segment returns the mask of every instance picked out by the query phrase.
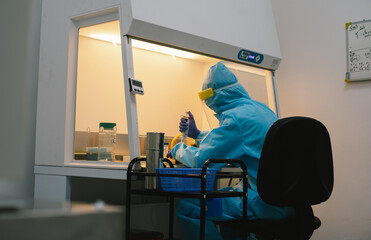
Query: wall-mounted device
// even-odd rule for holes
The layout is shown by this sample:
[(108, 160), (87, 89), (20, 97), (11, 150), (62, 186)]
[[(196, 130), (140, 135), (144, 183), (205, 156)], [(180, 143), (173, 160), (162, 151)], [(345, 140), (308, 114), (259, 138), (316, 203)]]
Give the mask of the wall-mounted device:
[(139, 94), (144, 95), (144, 91), (142, 82), (140, 80), (136, 80), (132, 78), (129, 78), (130, 92), (133, 94)]

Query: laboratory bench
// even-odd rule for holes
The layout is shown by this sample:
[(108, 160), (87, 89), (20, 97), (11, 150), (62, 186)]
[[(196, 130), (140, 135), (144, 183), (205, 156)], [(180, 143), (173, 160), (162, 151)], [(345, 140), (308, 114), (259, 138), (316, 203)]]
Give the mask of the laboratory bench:
[[(40, 199), (52, 201), (67, 201), (71, 200), (71, 178), (77, 177), (86, 178), (121, 180), (127, 180), (127, 171), (129, 162), (107, 162), (75, 160), (62, 166), (35, 165), (34, 169), (35, 179), (35, 184), (34, 195), (36, 200)], [(228, 174), (241, 173), (241, 169), (237, 167), (224, 167), (218, 172)], [(220, 189), (221, 181), (216, 181), (216, 187)], [(179, 168), (184, 167), (184, 165), (178, 164), (173, 165)], [(141, 163), (142, 172), (145, 168), (145, 163)]]

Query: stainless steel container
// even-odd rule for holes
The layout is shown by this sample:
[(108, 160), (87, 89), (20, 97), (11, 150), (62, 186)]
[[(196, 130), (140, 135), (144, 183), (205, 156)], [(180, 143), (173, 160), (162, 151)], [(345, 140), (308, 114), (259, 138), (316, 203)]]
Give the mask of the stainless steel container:
[[(146, 161), (146, 172), (149, 173), (154, 173), (156, 172), (156, 168), (158, 168), (162, 167), (163, 152), (164, 146), (164, 133), (154, 132), (148, 132), (147, 135), (147, 140)], [(157, 179), (156, 178), (156, 177), (149, 176), (145, 178), (145, 188), (148, 189), (157, 189), (159, 184)]]

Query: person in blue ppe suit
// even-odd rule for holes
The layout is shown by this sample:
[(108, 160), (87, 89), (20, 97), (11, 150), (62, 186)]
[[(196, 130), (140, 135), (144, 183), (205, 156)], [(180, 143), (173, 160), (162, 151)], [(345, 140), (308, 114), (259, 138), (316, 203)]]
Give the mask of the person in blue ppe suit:
[[(277, 116), (265, 105), (252, 99), (242, 85), (238, 81), (234, 74), (223, 64), (220, 62), (211, 67), (205, 79), (199, 96), (209, 108), (213, 110), (219, 121), (219, 126), (209, 132), (198, 130), (193, 115), (189, 112), (189, 123), (182, 118), (179, 127), (181, 132), (188, 130), (188, 137), (195, 138), (197, 147), (187, 146), (183, 143), (177, 144), (169, 153), (178, 161), (189, 167), (200, 168), (209, 158), (219, 158), (240, 159), (246, 164), (248, 175), (248, 209), (247, 215), (249, 219), (280, 219), (287, 218), (293, 215), (292, 208), (276, 207), (264, 203), (257, 193), (256, 181), (260, 156), (266, 134), (272, 124), (277, 120)], [(184, 239), (199, 239), (199, 218), (200, 211), (199, 200), (191, 199), (182, 199), (177, 206), (176, 212), (178, 220)], [(242, 217), (242, 198), (223, 198), (222, 202), (223, 214), (215, 218), (206, 220), (206, 239), (214, 240), (223, 239), (211, 220), (222, 220), (237, 219)], [(242, 191), (242, 182), (235, 186), (225, 190)], [(224, 239), (234, 239), (230, 233), (227, 237), (223, 235)]]

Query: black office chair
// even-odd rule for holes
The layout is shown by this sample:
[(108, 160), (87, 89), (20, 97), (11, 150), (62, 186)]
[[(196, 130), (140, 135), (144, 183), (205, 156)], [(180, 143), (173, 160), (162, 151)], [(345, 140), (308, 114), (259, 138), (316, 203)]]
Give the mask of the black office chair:
[(291, 219), (281, 220), (266, 220), (262, 219), (252, 220), (233, 220), (224, 222), (218, 222), (218, 224), (243, 232), (255, 233), (265, 239), (298, 240), (305, 240), (310, 239), (314, 230), (320, 227), (321, 221), (313, 215), (312, 205), (315, 205), (325, 201), (330, 197), (333, 187), (333, 165), (330, 138), (327, 130), (323, 124), (317, 120), (305, 117), (291, 117), (279, 120), (271, 126), (268, 132), (263, 147), (259, 167), (257, 179), (257, 186), (260, 197), (267, 203), (276, 206), (292, 206), (295, 211), (295, 217)]

